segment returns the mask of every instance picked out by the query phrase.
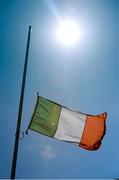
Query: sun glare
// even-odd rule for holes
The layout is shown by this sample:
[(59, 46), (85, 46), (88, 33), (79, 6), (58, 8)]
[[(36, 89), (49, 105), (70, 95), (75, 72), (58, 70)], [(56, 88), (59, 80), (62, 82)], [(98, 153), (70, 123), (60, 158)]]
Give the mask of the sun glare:
[(67, 20), (68, 21), (64, 21), (60, 23), (56, 31), (56, 35), (58, 39), (62, 44), (67, 45), (71, 45), (77, 42), (79, 38), (80, 32), (78, 25), (75, 21)]

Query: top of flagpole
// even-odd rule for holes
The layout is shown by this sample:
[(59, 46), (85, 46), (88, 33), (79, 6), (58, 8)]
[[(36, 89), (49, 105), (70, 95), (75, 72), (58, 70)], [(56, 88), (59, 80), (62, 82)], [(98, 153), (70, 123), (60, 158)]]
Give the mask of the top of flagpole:
[(32, 27), (33, 26), (29, 25), (29, 30), (32, 31)]

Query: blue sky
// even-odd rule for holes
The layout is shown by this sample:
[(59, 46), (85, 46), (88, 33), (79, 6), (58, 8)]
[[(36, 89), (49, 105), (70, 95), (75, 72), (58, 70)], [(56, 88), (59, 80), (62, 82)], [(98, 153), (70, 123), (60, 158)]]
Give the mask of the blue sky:
[[(29, 136), (25, 136), (20, 142), (16, 178), (45, 178), (49, 179), (58, 178), (101, 179), (111, 179), (119, 177), (119, 137), (119, 133), (118, 129), (119, 125), (119, 60), (119, 0), (57, 0), (53, 1), (49, 0), (45, 1), (39, 0), (1, 0), (0, 3), (0, 101), (0, 118), (1, 126), (0, 137), (1, 141), (0, 146), (0, 152), (1, 156), (0, 165), (0, 178), (8, 178), (10, 177), (15, 131), (17, 119), (18, 107), (24, 59), (28, 28), (29, 25), (32, 25), (32, 32), (27, 78), (25, 93), (24, 106), (22, 121), (21, 130), (25, 131), (30, 121), (36, 99), (36, 94), (38, 90), (40, 95), (64, 105), (90, 114), (98, 114), (107, 110), (108, 115), (107, 122), (107, 132), (104, 138), (102, 146), (98, 151), (92, 152), (74, 146), (67, 143), (57, 141), (33, 132), (29, 131)], [(82, 32), (79, 42), (75, 45), (68, 48), (59, 43), (55, 36), (55, 30), (58, 24), (58, 17), (65, 18), (67, 17), (76, 19)]]

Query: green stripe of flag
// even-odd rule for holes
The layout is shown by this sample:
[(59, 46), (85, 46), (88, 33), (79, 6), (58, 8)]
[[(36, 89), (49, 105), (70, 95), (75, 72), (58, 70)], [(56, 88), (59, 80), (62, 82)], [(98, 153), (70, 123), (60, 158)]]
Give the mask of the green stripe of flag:
[(54, 137), (54, 136), (56, 132), (59, 120), (59, 118), (61, 110), (62, 107), (59, 105), (53, 102), (41, 97), (38, 97), (38, 98), (35, 110), (34, 111), (31, 122), (29, 126), (29, 130), (30, 129), (32, 130), (40, 133), (47, 136)]

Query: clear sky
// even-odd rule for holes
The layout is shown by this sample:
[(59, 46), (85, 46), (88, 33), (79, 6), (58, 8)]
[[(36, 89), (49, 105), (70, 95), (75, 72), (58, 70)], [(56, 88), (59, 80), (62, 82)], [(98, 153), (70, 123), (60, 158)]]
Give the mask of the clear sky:
[[(119, 6), (119, 0), (47, 0), (0, 0), (0, 122), (1, 126), (0, 135), (0, 178), (9, 178), (10, 176), (16, 124), (17, 120), (18, 107), (21, 83), (24, 60), (28, 28), (29, 25), (32, 25), (32, 31), (30, 51), (26, 86), (25, 93), (24, 106), (21, 130), (25, 131), (30, 121), (36, 99), (36, 94), (38, 90), (40, 95), (64, 105), (89, 114), (98, 114), (107, 110), (108, 115), (107, 122), (107, 132), (102, 145), (98, 151), (92, 152), (74, 146), (70, 144), (51, 139), (29, 130), (29, 136), (25, 136), (20, 142), (17, 166), (16, 178), (59, 178), (100, 179), (104, 178), (111, 179), (119, 177), (119, 96)], [(68, 48), (59, 43), (55, 36), (55, 30), (59, 22), (59, 19), (70, 18), (76, 19), (80, 27), (82, 34), (78, 42), (73, 46)]]

